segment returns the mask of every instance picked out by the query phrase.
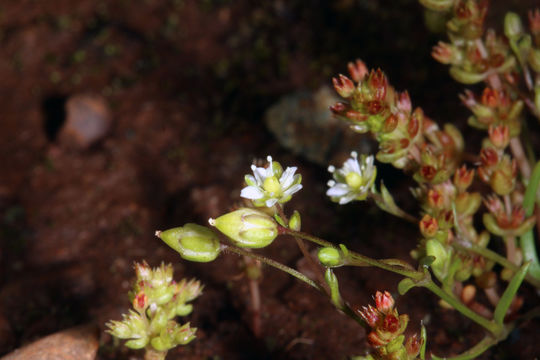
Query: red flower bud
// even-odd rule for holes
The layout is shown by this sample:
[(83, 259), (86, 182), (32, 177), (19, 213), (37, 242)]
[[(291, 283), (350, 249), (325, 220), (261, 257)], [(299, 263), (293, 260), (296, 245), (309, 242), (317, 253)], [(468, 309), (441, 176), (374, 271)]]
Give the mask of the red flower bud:
[(535, 35), (540, 33), (540, 9), (536, 9), (533, 11), (534, 10), (529, 11), (528, 16), (530, 28), (532, 34)]
[(495, 126), (491, 125), (488, 130), (489, 138), (492, 144), (496, 147), (500, 149), (504, 149), (508, 145), (510, 140), (509, 129), (506, 125), (501, 125)]
[(427, 198), (429, 207), (433, 209), (441, 209), (444, 205), (444, 198), (440, 192), (436, 190), (432, 189), (428, 190), (428, 194)]
[(462, 191), (465, 191), (471, 184), (474, 177), (474, 173), (475, 173), (474, 169), (468, 170), (467, 169), (465, 165), (463, 165), (463, 166), (456, 170), (456, 171), (454, 175), (454, 183), (457, 188)]
[(386, 315), (383, 321), (382, 328), (385, 331), (392, 333), (394, 333), (400, 330), (400, 322), (398, 317), (391, 313)]
[(143, 292), (139, 292), (135, 297), (133, 301), (133, 308), (139, 311), (143, 310), (147, 307), (148, 303), (148, 299), (147, 295)]
[(335, 89), (338, 93), (338, 94), (344, 98), (348, 98), (349, 97), (353, 94), (355, 90), (355, 86), (353, 82), (348, 78), (345, 76), (340, 74), (338, 78), (333, 78), (333, 84)]
[(342, 102), (338, 102), (330, 107), (331, 112), (337, 115), (343, 115), (347, 110), (349, 108), (348, 105)]
[(384, 100), (386, 95), (387, 87), (387, 79), (383, 72), (379, 69), (375, 70), (377, 71), (372, 71), (369, 76), (368, 83), (374, 93), (375, 99), (380, 100)]
[(383, 106), (381, 102), (377, 100), (373, 100), (375, 101), (369, 101), (367, 104), (367, 109), (370, 114), (375, 115), (381, 112), (383, 108)]
[(387, 291), (381, 292), (377, 291), (375, 295), (375, 301), (377, 310), (378, 310), (383, 313), (388, 313), (392, 311), (394, 304), (395, 303), (393, 298), (389, 292)]
[(356, 122), (361, 122), (366, 121), (368, 116), (361, 113), (357, 111), (353, 110), (348, 110), (347, 112), (346, 110), (345, 116), (349, 119)]
[(390, 116), (385, 119), (383, 126), (383, 131), (387, 133), (391, 132), (395, 130), (398, 124), (398, 120), (396, 116), (394, 114), (390, 114)]
[(348, 65), (348, 69), (350, 74), (352, 78), (355, 82), (359, 82), (363, 80), (368, 73), (368, 70), (364, 62), (358, 59), (353, 63), (354, 62), (349, 62)]
[(434, 237), (438, 230), (439, 229), (437, 220), (429, 215), (430, 214), (426, 214), (422, 219), (419, 224), (420, 230), (424, 237), (429, 238), (430, 238)]
[(398, 98), (397, 106), (399, 110), (403, 112), (408, 113), (412, 110), (412, 106), (410, 97), (407, 91), (403, 91), (405, 92), (399, 93)]
[(409, 357), (414, 358), (419, 354), (421, 346), (422, 346), (423, 340), (415, 334), (414, 334), (408, 338), (405, 345), (406, 350)]
[(489, 88), (485, 88), (482, 95), (481, 99), (481, 103), (486, 106), (492, 107), (496, 107), (498, 105), (499, 101), (499, 93), (497, 90)]
[(428, 182), (432, 180), (435, 176), (437, 172), (437, 171), (434, 166), (429, 165), (425, 165), (427, 166), (423, 166), (420, 171), (423, 178), (427, 180)]
[(481, 150), (480, 156), (481, 156), (482, 165), (488, 167), (493, 166), (497, 164), (499, 160), (498, 155), (495, 149), (489, 147)]
[(363, 308), (360, 312), (361, 317), (362, 317), (370, 327), (374, 328), (376, 325), (379, 319), (380, 314), (378, 310), (371, 305), (366, 306), (368, 307), (363, 307)]

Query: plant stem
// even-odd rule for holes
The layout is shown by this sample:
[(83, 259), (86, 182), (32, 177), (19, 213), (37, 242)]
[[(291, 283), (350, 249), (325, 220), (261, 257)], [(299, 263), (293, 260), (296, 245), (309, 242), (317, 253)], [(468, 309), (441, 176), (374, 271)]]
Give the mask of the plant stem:
[[(399, 274), (403, 276), (411, 278), (417, 281), (419, 281), (425, 278), (425, 273), (415, 270), (411, 266), (399, 265), (394, 265), (400, 262), (395, 260), (395, 264), (391, 264), (392, 260), (377, 260), (360, 254), (353, 251), (347, 250), (346, 259), (346, 265), (359, 266), (365, 266), (367, 265), (376, 267)], [(285, 229), (284, 233), (299, 237), (325, 247), (330, 247), (341, 250), (341, 248), (325, 240), (306, 233), (294, 231), (289, 229)]]
[[(524, 261), (531, 261), (531, 264), (529, 268), (529, 274), (536, 279), (540, 281), (540, 264), (536, 250), (533, 230), (532, 229), (520, 237), (520, 245), (523, 253)], [(527, 218), (533, 214), (536, 201), (537, 190), (540, 183), (540, 160), (535, 166), (529, 181), (524, 197), (523, 206)], [(540, 224), (536, 225), (540, 227)]]
[(500, 326), (489, 320), (481, 316), (470, 309), (453, 296), (445, 292), (431, 280), (422, 285), (449, 304), (455, 309), (490, 332), (492, 334), (497, 337), (501, 334), (503, 330), (503, 326)]
[(273, 267), (285, 272), (294, 277), (302, 281), (320, 291), (324, 291), (321, 287), (312, 280), (303, 274), (298, 271), (271, 259), (233, 246), (221, 244), (223, 250), (238, 254), (238, 255), (247, 256), (260, 261), (265, 264)]
[(144, 360), (165, 360), (167, 353), (167, 351), (158, 351), (154, 349), (150, 346), (148, 346), (145, 350)]

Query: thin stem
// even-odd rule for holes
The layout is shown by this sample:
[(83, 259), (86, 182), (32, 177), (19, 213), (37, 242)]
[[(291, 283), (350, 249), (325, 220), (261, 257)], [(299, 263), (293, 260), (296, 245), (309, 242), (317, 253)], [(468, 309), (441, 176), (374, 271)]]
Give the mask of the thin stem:
[(422, 285), (439, 297), (445, 301), (458, 311), (487, 330), (492, 334), (496, 336), (500, 335), (504, 327), (498, 325), (491, 321), (481, 316), (469, 308), (453, 296), (445, 292), (431, 280)]
[(167, 351), (158, 351), (154, 349), (150, 346), (148, 346), (145, 350), (144, 360), (165, 360), (166, 354), (167, 356)]
[[(531, 261), (531, 264), (529, 268), (529, 274), (536, 279), (540, 281), (540, 264), (536, 250), (534, 234), (532, 229), (520, 237), (520, 245), (523, 253), (524, 261)], [(533, 214), (535, 206), (538, 187), (540, 183), (540, 162), (537, 162), (530, 178), (524, 197), (523, 206), (527, 218)], [(536, 225), (540, 227), (540, 224)]]
[(510, 148), (513, 156), (516, 160), (523, 178), (526, 179), (530, 178), (531, 174), (531, 168), (524, 151), (521, 141), (518, 137), (513, 137), (510, 141)]
[[(414, 270), (410, 266), (396, 265), (388, 263), (392, 260), (376, 260), (347, 249), (347, 254), (343, 254), (347, 257), (346, 265), (359, 266), (364, 266), (368, 265), (376, 267), (408, 277), (418, 281), (425, 278), (425, 274), (422, 272)], [(284, 229), (283, 232), (315, 243), (325, 247), (330, 247), (341, 250), (339, 247), (325, 240), (309, 234), (288, 229)]]
[(242, 256), (246, 256), (260, 261), (265, 264), (273, 267), (285, 272), (294, 277), (302, 281), (316, 289), (320, 291), (324, 291), (321, 287), (312, 280), (305, 275), (296, 270), (289, 267), (273, 260), (257, 254), (247, 251), (243, 249), (228, 245), (222, 244), (222, 250), (228, 251)]

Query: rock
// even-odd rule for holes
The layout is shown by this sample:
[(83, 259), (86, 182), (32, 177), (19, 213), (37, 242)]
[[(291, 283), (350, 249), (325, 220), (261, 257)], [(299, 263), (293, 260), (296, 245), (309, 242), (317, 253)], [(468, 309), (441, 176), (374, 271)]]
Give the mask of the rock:
[(95, 359), (98, 347), (98, 328), (94, 325), (85, 325), (66, 330), (50, 335), (14, 351), (4, 357), (0, 360), (91, 360)]
[(95, 144), (104, 138), (108, 132), (111, 126), (111, 114), (105, 99), (101, 95), (81, 94), (70, 97), (67, 101), (65, 106), (66, 114), (66, 121), (59, 135), (60, 144), (81, 149), (86, 149)]
[(265, 122), (270, 131), (274, 134), (281, 145), (296, 154), (304, 157), (311, 161), (324, 166), (331, 164), (340, 164), (349, 154), (353, 150), (363, 153), (375, 152), (376, 148), (373, 143), (367, 136), (356, 133), (344, 122), (333, 117), (329, 109), (331, 105), (335, 104), (339, 99), (329, 87), (323, 86), (315, 92), (300, 91), (286, 96), (281, 99), (268, 110), (265, 115)]

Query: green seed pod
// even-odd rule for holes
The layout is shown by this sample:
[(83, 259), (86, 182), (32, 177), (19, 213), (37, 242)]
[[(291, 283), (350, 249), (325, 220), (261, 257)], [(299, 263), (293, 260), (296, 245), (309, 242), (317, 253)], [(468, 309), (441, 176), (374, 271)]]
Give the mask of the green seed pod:
[(426, 255), (436, 257), (431, 266), (436, 276), (440, 279), (444, 278), (446, 275), (446, 266), (449, 259), (449, 255), (447, 251), (444, 246), (438, 241), (430, 239), (426, 243)]
[(162, 232), (157, 230), (156, 235), (181, 255), (181, 257), (187, 260), (197, 262), (209, 262), (214, 260), (220, 254), (220, 244), (217, 235), (211, 230), (203, 226), (191, 223), (189, 223), (181, 227), (174, 228)]
[(289, 228), (295, 231), (300, 231), (301, 229), (301, 218), (299, 212), (295, 210), (289, 221)]
[(486, 78), (486, 74), (482, 73), (475, 73), (464, 70), (457, 66), (452, 66), (449, 71), (451, 76), (457, 81), (464, 84), (474, 84), (484, 80)]
[(510, 39), (515, 39), (523, 34), (523, 26), (521, 21), (520, 16), (512, 12), (508, 12), (505, 17), (504, 22), (504, 32), (506, 36)]
[(179, 304), (176, 308), (176, 315), (181, 316), (185, 316), (189, 315), (192, 311), (193, 309), (193, 305), (191, 304)]
[(131, 349), (141, 349), (145, 347), (148, 343), (148, 337), (145, 336), (138, 339), (134, 339), (130, 340), (125, 343), (125, 346)]
[(249, 208), (241, 208), (241, 209), (228, 213), (217, 218), (209, 220), (210, 224), (214, 226), (220, 231), (231, 239), (237, 246), (247, 248), (262, 248), (271, 244), (278, 234), (277, 224), (271, 216), (261, 211)]
[(420, 0), (419, 2), (425, 7), (432, 10), (439, 11), (448, 11), (453, 5), (455, 1), (453, 0)]
[(339, 250), (332, 247), (325, 247), (319, 249), (318, 254), (318, 258), (321, 264), (326, 267), (335, 267), (343, 265), (342, 260), (341, 252)]

